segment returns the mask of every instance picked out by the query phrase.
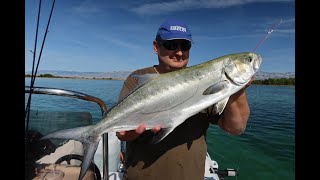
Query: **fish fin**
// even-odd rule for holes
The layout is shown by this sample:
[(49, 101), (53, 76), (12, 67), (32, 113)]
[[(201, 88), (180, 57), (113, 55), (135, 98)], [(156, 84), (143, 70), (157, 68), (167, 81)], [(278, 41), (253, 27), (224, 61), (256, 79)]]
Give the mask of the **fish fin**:
[(99, 144), (99, 142), (101, 138), (101, 136), (97, 136), (99, 137), (92, 142), (88, 142), (88, 141), (83, 143), (84, 151), (83, 160), (81, 166), (80, 174), (78, 180), (82, 180), (84, 176), (89, 168), (92, 161), (94, 155), (96, 151)]
[(175, 129), (173, 128), (162, 128), (157, 134), (153, 136), (152, 140), (150, 142), (151, 144), (155, 144), (161, 141), (162, 140)]
[(220, 101), (214, 105), (215, 111), (220, 115), (223, 111), (229, 99), (229, 97), (226, 98)]
[(83, 160), (81, 165), (81, 169), (79, 177), (79, 180), (81, 180), (84, 176), (88, 169), (90, 165), (101, 138), (101, 136), (91, 136), (88, 132), (87, 134), (88, 130), (94, 125), (88, 125), (90, 126), (79, 127), (68, 129), (67, 129), (56, 131), (45, 136), (40, 139), (42, 140), (51, 138), (54, 139), (71, 139), (76, 140), (81, 142), (84, 148), (84, 153)]
[(132, 75), (131, 76), (131, 77), (136, 78), (138, 81), (137, 87), (140, 87), (154, 79), (158, 77), (161, 74), (141, 74), (143, 75), (138, 74), (134, 74)]
[(48, 134), (42, 137), (40, 140), (51, 139), (71, 139), (76, 140), (81, 142), (84, 140), (82, 139), (81, 138), (81, 134), (82, 134), (88, 130), (92, 125), (87, 126), (79, 127), (69, 129), (59, 130)]
[(203, 93), (203, 95), (209, 95), (214, 94), (221, 91), (225, 89), (229, 83), (229, 81), (228, 80), (224, 80), (219, 82), (215, 84), (214, 84), (206, 89)]
[(123, 100), (135, 91), (147, 83), (158, 77), (161, 74), (133, 74), (129, 76), (136, 79), (137, 79), (138, 83), (136, 85), (132, 90), (128, 92), (126, 96), (125, 96), (120, 99), (119, 98), (119, 102)]

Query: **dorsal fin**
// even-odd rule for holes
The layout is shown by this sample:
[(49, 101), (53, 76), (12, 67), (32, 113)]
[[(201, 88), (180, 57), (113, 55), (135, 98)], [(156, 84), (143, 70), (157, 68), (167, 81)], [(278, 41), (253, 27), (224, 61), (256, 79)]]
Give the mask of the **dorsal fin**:
[(158, 77), (161, 74), (153, 74), (147, 73), (149, 74), (133, 74), (129, 76), (132, 78), (138, 79), (137, 80), (138, 82), (136, 86), (129, 92), (128, 92), (126, 96), (122, 97), (119, 101), (119, 102), (126, 98), (127, 97), (135, 91), (147, 83)]
[(131, 77), (136, 78), (138, 81), (138, 85), (137, 83), (136, 87), (140, 87), (154, 79), (158, 77), (161, 74), (144, 74), (142, 75), (138, 74), (134, 74), (132, 75), (131, 76)]

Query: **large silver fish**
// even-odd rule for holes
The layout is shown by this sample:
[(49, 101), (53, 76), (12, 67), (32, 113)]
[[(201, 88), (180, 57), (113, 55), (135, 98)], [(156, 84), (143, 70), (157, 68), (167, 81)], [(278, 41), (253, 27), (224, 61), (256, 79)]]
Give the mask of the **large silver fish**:
[(235, 93), (246, 85), (259, 68), (262, 61), (261, 57), (254, 53), (246, 52), (244, 53), (230, 54), (193, 66), (176, 71), (163, 74), (158, 74), (136, 75), (135, 77), (139, 79), (139, 85), (127, 96), (111, 109), (108, 112), (101, 121), (94, 125), (57, 131), (47, 135), (41, 139), (55, 138), (58, 139), (73, 139), (82, 142), (84, 146), (84, 157), (81, 168), (79, 179), (83, 178), (93, 158), (102, 134), (110, 132), (124, 131), (136, 129), (140, 123), (144, 123), (147, 129), (151, 129), (156, 125), (160, 125), (162, 129), (153, 139), (153, 143), (159, 142), (163, 139), (179, 125), (193, 115), (214, 104), (217, 112), (221, 114), (230, 96)]

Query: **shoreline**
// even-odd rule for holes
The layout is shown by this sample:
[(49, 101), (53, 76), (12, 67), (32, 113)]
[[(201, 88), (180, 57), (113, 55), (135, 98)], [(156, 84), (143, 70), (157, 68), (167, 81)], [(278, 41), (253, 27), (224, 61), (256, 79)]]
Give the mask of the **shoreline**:
[[(58, 79), (56, 78), (63, 79), (79, 79), (94, 80), (119, 80), (123, 81), (127, 78), (104, 78), (88, 77), (41, 77), (37, 76), (36, 78), (47, 78)], [(25, 78), (32, 78), (29, 76), (25, 76)]]
[[(47, 78), (58, 79), (56, 78), (63, 79), (76, 79), (93, 80), (112, 80), (125, 81), (126, 78), (104, 78), (88, 77), (56, 77), (58, 76), (52, 77), (41, 77), (37, 76), (37, 78)], [(265, 84), (255, 83), (253, 80), (252, 85), (264, 85), (271, 86), (269, 85), (278, 86), (296, 86), (294, 85), (278, 84)], [(25, 76), (25, 78), (32, 78), (29, 76)]]

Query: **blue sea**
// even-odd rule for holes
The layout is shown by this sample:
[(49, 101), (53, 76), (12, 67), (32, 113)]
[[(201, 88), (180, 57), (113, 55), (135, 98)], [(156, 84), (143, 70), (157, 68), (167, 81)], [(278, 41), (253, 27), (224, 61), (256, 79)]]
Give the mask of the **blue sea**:
[[(247, 90), (247, 96), (251, 111), (246, 130), (243, 134), (237, 136), (228, 134), (224, 132), (215, 125), (211, 125), (208, 130), (207, 137), (208, 151), (211, 157), (219, 163), (219, 169), (235, 168), (240, 175), (237, 177), (230, 177), (224, 179), (251, 180), (291, 180), (295, 179), (295, 86), (281, 86), (251, 85)], [(49, 78), (37, 78), (35, 82), (35, 86), (60, 88), (77, 91), (97, 97), (104, 101), (109, 109), (116, 103), (123, 81), (117, 80), (100, 80)], [(57, 97), (52, 97), (48, 95), (32, 95), (31, 106), (32, 110), (49, 110), (54, 111), (70, 109), (70, 111), (78, 111), (83, 110), (92, 112), (94, 122), (100, 121), (101, 113), (99, 106), (93, 103), (79, 103), (81, 100), (71, 98), (67, 102), (65, 98)], [(30, 85), (30, 78), (25, 78), (26, 85)], [(26, 93), (26, 102), (28, 97)]]

